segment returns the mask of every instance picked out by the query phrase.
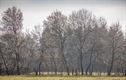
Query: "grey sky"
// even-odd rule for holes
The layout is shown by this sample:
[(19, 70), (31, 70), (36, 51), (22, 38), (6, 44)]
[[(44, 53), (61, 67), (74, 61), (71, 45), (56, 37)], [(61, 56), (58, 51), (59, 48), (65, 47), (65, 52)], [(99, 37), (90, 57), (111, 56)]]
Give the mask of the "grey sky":
[[(125, 30), (126, 24), (126, 0), (0, 0), (0, 14), (4, 13), (2, 12), (4, 11), (9, 7), (15, 6), (21, 9), (23, 13), (24, 17), (24, 23), (23, 21), (24, 28), (32, 29), (34, 25), (42, 24), (42, 21), (55, 10), (59, 10), (63, 12), (63, 14), (68, 15), (74, 10), (78, 10), (83, 8), (88, 10), (92, 12), (92, 13), (98, 17), (104, 17), (107, 21), (109, 25), (116, 22), (120, 21), (120, 23), (123, 27), (123, 31)], [(1, 15), (0, 16), (1, 18)]]

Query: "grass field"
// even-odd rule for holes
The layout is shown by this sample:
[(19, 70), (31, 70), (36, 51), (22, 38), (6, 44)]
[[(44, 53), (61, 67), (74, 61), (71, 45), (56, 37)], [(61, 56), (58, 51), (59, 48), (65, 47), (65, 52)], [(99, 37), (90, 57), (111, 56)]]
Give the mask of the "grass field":
[(62, 77), (54, 76), (50, 77), (52, 76), (48, 77), (50, 76), (43, 76), (45, 77), (39, 76), (0, 76), (0, 80), (126, 80), (126, 77), (93, 77), (79, 76), (69, 76), (71, 77), (66, 76)]

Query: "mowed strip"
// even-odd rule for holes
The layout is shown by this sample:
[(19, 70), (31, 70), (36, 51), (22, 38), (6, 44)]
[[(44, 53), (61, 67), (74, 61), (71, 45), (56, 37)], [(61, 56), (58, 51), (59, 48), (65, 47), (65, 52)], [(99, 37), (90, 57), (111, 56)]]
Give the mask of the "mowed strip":
[(55, 76), (51, 77), (47, 77), (46, 75), (46, 77), (42, 77), (38, 76), (37, 77), (27, 76), (0, 76), (0, 80), (126, 80), (126, 77), (84, 77), (80, 76), (82, 77), (77, 76), (69, 77), (60, 77), (56, 76), (55, 78)]

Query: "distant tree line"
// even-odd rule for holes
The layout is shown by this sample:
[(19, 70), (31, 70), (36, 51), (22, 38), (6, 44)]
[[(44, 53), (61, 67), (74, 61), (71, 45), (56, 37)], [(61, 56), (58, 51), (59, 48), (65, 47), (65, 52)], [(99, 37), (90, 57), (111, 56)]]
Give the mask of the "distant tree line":
[(106, 21), (104, 18), (100, 17), (101, 18), (96, 18), (92, 13), (87, 10), (83, 9), (81, 9), (77, 11), (73, 11), (69, 16), (65, 16), (61, 11), (55, 11), (44, 20), (42, 25), (35, 26), (33, 30), (31, 31), (27, 31), (23, 32), (22, 30), (23, 26), (23, 14), (20, 9), (15, 8), (17, 7), (12, 7), (3, 12), (2, 17), (0, 21), (0, 74), (14, 75), (17, 74), (17, 75), (24, 74), (29, 74), (33, 72), (37, 75), (43, 74), (46, 72), (47, 74), (64, 75), (64, 73), (67, 73), (67, 75), (93, 75), (94, 73), (98, 75), (102, 75), (103, 72), (107, 75), (126, 75), (126, 39), (124, 33), (121, 29), (121, 25), (118, 22), (109, 26), (108, 26)]

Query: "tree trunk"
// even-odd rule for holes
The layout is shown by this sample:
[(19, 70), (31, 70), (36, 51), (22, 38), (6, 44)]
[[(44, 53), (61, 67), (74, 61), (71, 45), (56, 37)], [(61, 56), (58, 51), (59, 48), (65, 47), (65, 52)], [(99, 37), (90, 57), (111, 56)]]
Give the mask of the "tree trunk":
[(57, 67), (55, 65), (55, 75), (57, 75)]
[(108, 76), (112, 75), (111, 74), (112, 68), (113, 68), (114, 58), (114, 54), (115, 56), (114, 49), (112, 53), (112, 58), (109, 70), (108, 71)]
[(84, 75), (83, 68), (83, 59), (82, 52), (81, 50), (80, 57), (80, 63), (81, 71), (81, 75)]
[(126, 70), (124, 72), (126, 77)]
[(56, 61), (53, 54), (50, 53), (50, 55), (51, 55), (54, 66), (55, 75), (57, 75), (57, 68)]
[(72, 75), (74, 75), (74, 69), (72, 67)]
[(63, 56), (64, 63), (67, 73), (67, 75), (70, 75), (69, 70), (69, 66), (68, 68), (67, 62), (64, 55)]
[(39, 71), (39, 75), (41, 75), (41, 61), (39, 64), (39, 69), (38, 67)]
[(17, 71), (17, 75), (20, 75), (20, 71), (19, 62), (19, 55), (20, 54), (16, 53), (16, 65)]
[(55, 68), (54, 66), (55, 74), (56, 76), (57, 74), (57, 68), (56, 61), (54, 59), (54, 64)]
[(64, 50), (63, 42), (61, 45), (62, 45), (61, 48), (61, 52), (63, 63), (66, 69), (67, 73), (67, 75), (70, 75), (69, 71), (69, 67), (68, 67), (66, 59), (64, 53), (63, 49)]
[(36, 76), (37, 74), (38, 76), (38, 71), (35, 67), (33, 70), (34, 70)]
[(93, 63), (92, 66), (90, 70), (90, 75), (92, 75), (93, 71)]
[(20, 75), (20, 71), (19, 64), (17, 66), (17, 75)]
[(19, 48), (18, 42), (17, 31), (14, 31), (15, 37), (15, 50), (16, 62), (17, 74), (18, 75), (20, 75), (20, 67), (19, 63), (20, 61)]
[(88, 71), (89, 71), (90, 67), (92, 64), (92, 57), (93, 53), (94, 49), (93, 51), (94, 47), (94, 43), (91, 49), (91, 54), (89, 60), (89, 64), (86, 69), (86, 76)]
[(7, 66), (6, 61), (3, 55), (2, 51), (0, 51), (2, 60), (3, 60), (3, 64), (4, 64), (6, 70), (6, 74), (9, 75), (9, 71)]
[(77, 69), (75, 69), (75, 70), (75, 74), (77, 77), (78, 73)]

